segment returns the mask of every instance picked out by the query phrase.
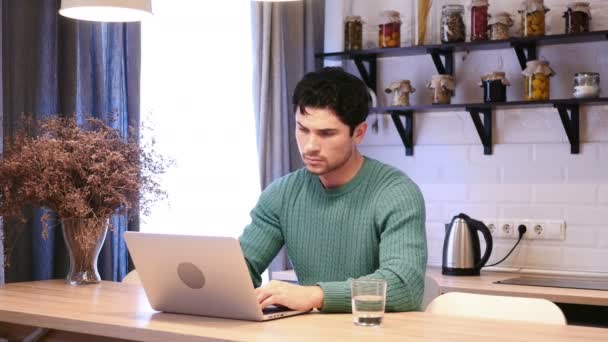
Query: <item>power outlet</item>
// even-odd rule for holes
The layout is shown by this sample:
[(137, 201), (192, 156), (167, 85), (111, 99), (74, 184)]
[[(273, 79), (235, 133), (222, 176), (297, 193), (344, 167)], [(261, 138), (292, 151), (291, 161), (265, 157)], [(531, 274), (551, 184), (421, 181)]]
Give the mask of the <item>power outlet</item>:
[(526, 225), (527, 229), (527, 233), (524, 235), (524, 239), (533, 240), (565, 240), (565, 234), (566, 226), (564, 221), (556, 220), (521, 220), (520, 223)]
[(510, 220), (498, 219), (485, 219), (481, 221), (483, 221), (490, 230), (491, 234), (492, 234), (493, 238), (503, 238), (507, 239), (509, 238), (513, 238), (515, 234), (514, 222)]
[(518, 227), (522, 224), (526, 226), (527, 230), (522, 239), (531, 240), (565, 240), (565, 230), (566, 228), (565, 221), (557, 220), (512, 219), (489, 219), (491, 218), (482, 220), (490, 230), (490, 231), (494, 239), (519, 239)]

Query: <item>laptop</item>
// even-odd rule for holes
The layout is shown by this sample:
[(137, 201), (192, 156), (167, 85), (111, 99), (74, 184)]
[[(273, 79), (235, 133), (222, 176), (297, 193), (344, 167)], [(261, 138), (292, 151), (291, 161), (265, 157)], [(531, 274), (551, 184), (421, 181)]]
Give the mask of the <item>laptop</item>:
[(170, 313), (186, 314), (255, 321), (263, 321), (296, 315), (306, 312), (292, 310), (282, 307), (270, 307), (261, 309), (254, 292), (254, 287), (238, 240), (234, 238), (160, 234), (136, 232), (125, 232), (124, 237), (149, 302), (153, 309)]

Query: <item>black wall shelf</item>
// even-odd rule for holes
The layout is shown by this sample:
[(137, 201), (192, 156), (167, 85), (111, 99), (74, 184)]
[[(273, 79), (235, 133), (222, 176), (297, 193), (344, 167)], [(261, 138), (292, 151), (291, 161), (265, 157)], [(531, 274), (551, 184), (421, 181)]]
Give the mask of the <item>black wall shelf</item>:
[(486, 50), (508, 49), (517, 46), (524, 46), (528, 45), (543, 46), (580, 43), (596, 42), (608, 40), (608, 31), (597, 31), (585, 33), (552, 35), (536, 37), (512, 38), (505, 40), (483, 41), (438, 44), (396, 48), (380, 48), (355, 51), (346, 51), (315, 54), (317, 58), (330, 59), (353, 59), (358, 56), (365, 56), (369, 57), (374, 56), (379, 58), (386, 57), (398, 57), (405, 56), (426, 55), (432, 50), (450, 50), (455, 52)]
[[(430, 55), (439, 74), (454, 74), (454, 53), (458, 52), (483, 50), (514, 49), (517, 58), (521, 68), (525, 69), (527, 61), (537, 59), (537, 47), (544, 46), (608, 41), (608, 31), (596, 31), (585, 33), (552, 35), (535, 37), (513, 38), (504, 40), (452, 43), (383, 49), (379, 48), (356, 51), (333, 52), (317, 54), (316, 58), (335, 60), (353, 60), (363, 80), (372, 90), (377, 91), (377, 59), (387, 57), (398, 57), (422, 55)], [(497, 108), (517, 108), (544, 107), (551, 106), (557, 109), (571, 146), (571, 154), (578, 154), (580, 150), (580, 140), (579, 125), (580, 105), (608, 104), (608, 98), (598, 98), (594, 99), (562, 99), (543, 101), (514, 101), (502, 103), (480, 103), (437, 105), (426, 104), (403, 107), (383, 107), (373, 108), (372, 112), (390, 114), (405, 147), (407, 156), (413, 155), (414, 112), (431, 111), (454, 111), (463, 110), (469, 112), (484, 148), (484, 154), (492, 154), (492, 126), (493, 122), (492, 115), (493, 110)], [(405, 124), (401, 121), (401, 117), (405, 117)]]
[[(372, 113), (387, 113), (391, 115), (406, 149), (406, 156), (413, 156), (413, 142), (414, 122), (413, 113), (418, 113), (444, 111), (466, 111), (470, 114), (481, 141), (484, 146), (484, 154), (488, 155), (492, 154), (492, 128), (493, 122), (492, 113), (494, 109), (512, 109), (536, 107), (551, 107), (556, 108), (560, 117), (571, 146), (571, 154), (578, 154), (580, 150), (580, 143), (579, 122), (581, 105), (608, 105), (608, 98), (595, 98), (591, 99), (560, 99), (544, 101), (515, 101), (500, 103), (481, 103), (434, 105), (420, 105), (404, 107), (398, 106), (381, 107), (371, 108)], [(400, 116), (405, 116), (405, 127), (400, 120)]]

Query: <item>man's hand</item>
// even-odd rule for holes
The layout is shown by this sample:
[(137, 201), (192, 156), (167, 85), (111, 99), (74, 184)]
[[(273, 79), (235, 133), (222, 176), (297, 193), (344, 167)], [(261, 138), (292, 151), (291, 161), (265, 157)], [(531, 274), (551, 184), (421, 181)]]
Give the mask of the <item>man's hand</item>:
[(290, 284), (285, 282), (272, 280), (265, 286), (255, 289), (255, 292), (259, 303), (262, 308), (272, 305), (282, 305), (294, 310), (303, 311), (307, 311), (316, 308), (321, 308), (323, 304), (323, 290), (318, 286), (303, 286)]

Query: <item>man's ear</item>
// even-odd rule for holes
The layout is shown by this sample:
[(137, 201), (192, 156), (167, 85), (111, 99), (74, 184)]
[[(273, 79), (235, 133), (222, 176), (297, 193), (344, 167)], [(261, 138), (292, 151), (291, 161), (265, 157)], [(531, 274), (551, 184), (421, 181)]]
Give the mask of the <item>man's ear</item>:
[(360, 144), (364, 137), (367, 131), (368, 125), (365, 121), (356, 126), (353, 133), (353, 137), (355, 141), (356, 144)]

